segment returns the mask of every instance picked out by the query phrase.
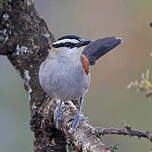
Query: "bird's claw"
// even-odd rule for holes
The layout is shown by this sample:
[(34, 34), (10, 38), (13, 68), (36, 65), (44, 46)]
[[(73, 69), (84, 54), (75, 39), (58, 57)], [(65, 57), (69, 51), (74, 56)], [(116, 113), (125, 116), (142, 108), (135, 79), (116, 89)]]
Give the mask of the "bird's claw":
[(61, 108), (61, 103), (58, 107), (57, 111), (54, 122), (56, 123), (56, 127), (58, 130), (59, 126), (59, 121), (61, 120), (64, 110), (65, 112), (66, 106), (62, 107)]
[(82, 116), (79, 114), (76, 115), (76, 116), (69, 125), (72, 129), (71, 133), (73, 134), (74, 133), (74, 129), (76, 129), (77, 131), (78, 127), (77, 129), (78, 125), (78, 124), (80, 120), (83, 120), (87, 117)]

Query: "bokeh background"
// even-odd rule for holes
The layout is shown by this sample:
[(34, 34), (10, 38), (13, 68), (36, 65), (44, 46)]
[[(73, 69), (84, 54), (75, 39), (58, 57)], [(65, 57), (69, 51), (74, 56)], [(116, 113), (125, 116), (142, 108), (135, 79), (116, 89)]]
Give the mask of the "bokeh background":
[[(140, 78), (140, 73), (144, 72), (148, 69), (152, 70), (152, 59), (149, 55), (152, 50), (152, 30), (148, 25), (152, 18), (152, 0), (70, 0), (35, 0), (36, 6), (40, 14), (46, 21), (51, 32), (54, 34), (56, 38), (68, 34), (75, 34), (87, 39), (94, 40), (102, 37), (111, 36), (118, 36), (124, 38), (124, 43), (98, 61), (92, 69), (92, 82), (91, 87), (85, 99), (83, 107), (84, 113), (88, 116), (90, 121), (94, 126), (109, 127), (123, 127), (123, 121), (135, 128), (141, 130), (152, 129), (152, 100), (145, 97), (143, 93), (138, 93), (132, 89), (127, 89), (127, 85), (133, 80)], [(0, 151), (5, 152), (33, 152), (33, 134), (30, 130), (29, 126), (30, 114), (27, 94), (24, 89), (23, 82), (18, 74), (9, 62), (6, 57), (0, 57)], [(138, 140), (136, 137), (111, 136), (106, 136), (103, 142), (109, 145), (120, 144), (120, 151), (127, 152), (147, 152), (152, 148), (152, 144), (145, 139)]]

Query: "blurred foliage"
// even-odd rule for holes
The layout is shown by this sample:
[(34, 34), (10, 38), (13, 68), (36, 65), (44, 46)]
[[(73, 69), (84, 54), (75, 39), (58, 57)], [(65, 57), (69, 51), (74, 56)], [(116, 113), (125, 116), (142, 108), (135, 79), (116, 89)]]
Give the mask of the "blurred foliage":
[[(145, 72), (147, 73), (142, 73), (141, 76), (141, 80), (136, 80), (131, 82), (128, 86), (128, 88), (136, 88), (137, 92), (145, 91), (146, 93), (146, 97), (151, 97), (152, 95), (152, 82), (150, 80), (150, 73), (149, 69)], [(149, 26), (152, 27), (152, 22), (151, 23), (150, 21)], [(151, 51), (150, 56), (152, 56), (152, 52)]]
[(150, 73), (148, 69), (145, 74), (143, 72), (141, 75), (141, 80), (140, 81), (136, 80), (131, 82), (128, 86), (128, 88), (136, 88), (137, 90), (137, 92), (145, 91), (146, 92), (146, 96), (149, 97), (151, 97), (152, 95), (152, 84), (150, 80), (149, 79), (149, 75)]
[(0, 0), (0, 3), (4, 3), (11, 2), (13, 0)]
[(111, 152), (119, 152), (120, 145), (118, 144), (114, 145), (111, 145), (110, 148)]
[(74, 148), (72, 144), (71, 144), (67, 146), (69, 147), (68, 148), (69, 152), (74, 152)]

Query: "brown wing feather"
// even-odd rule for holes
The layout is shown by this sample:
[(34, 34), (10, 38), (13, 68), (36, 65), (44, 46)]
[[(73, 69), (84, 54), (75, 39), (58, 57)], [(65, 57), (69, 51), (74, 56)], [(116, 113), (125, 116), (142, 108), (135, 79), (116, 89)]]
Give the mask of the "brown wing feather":
[(87, 75), (89, 74), (89, 61), (86, 55), (82, 54), (81, 56), (81, 60), (80, 60), (82, 64), (82, 66), (84, 70)]

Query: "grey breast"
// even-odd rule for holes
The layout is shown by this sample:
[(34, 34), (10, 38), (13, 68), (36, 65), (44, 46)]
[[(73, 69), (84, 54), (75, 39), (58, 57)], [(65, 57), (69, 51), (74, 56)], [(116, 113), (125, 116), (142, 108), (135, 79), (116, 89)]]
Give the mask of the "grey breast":
[(40, 83), (43, 89), (53, 98), (55, 98), (63, 100), (69, 100), (76, 99), (80, 97), (85, 95), (90, 85), (90, 74), (86, 75), (84, 71), (80, 62), (77, 63), (70, 59), (64, 58), (60, 59), (58, 56), (58, 59), (53, 59), (44, 61), (40, 67), (40, 71), (39, 75), (40, 79)]

